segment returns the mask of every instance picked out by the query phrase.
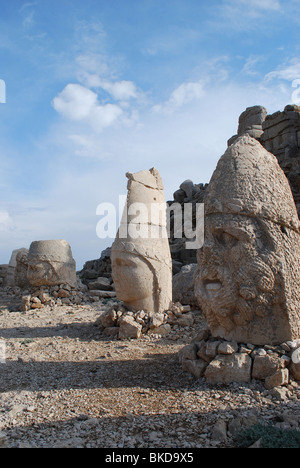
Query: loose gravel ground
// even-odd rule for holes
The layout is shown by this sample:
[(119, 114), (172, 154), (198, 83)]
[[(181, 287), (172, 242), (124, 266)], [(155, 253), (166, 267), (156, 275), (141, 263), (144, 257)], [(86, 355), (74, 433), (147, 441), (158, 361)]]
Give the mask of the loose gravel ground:
[(10, 448), (185, 448), (235, 447), (235, 434), (245, 426), (255, 422), (271, 423), (280, 427), (299, 429), (300, 419), (300, 387), (295, 381), (288, 386), (287, 397), (281, 402), (264, 388), (263, 383), (255, 381), (250, 384), (210, 387), (203, 379), (197, 380), (192, 376), (182, 371), (177, 358), (178, 351), (196, 335), (202, 319), (200, 310), (197, 324), (194, 328), (173, 327), (172, 332), (167, 337), (145, 336), (137, 340), (120, 341), (108, 338), (94, 325), (101, 312), (111, 305), (106, 301), (76, 306), (46, 307), (42, 309), (25, 313), (18, 311), (18, 299), (0, 292), (0, 340), (5, 344), (6, 362), (0, 365), (0, 446)]

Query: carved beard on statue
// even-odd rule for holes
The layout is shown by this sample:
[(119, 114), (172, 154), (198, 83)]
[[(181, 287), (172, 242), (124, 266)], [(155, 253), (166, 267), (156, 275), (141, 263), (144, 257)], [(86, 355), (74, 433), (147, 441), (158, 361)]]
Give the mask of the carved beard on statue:
[(271, 238), (267, 223), (249, 218), (227, 215), (213, 215), (206, 218), (206, 238), (204, 246), (198, 253), (198, 269), (195, 292), (209, 325), (215, 336), (227, 337), (241, 341), (247, 342), (252, 334), (254, 325), (259, 323), (255, 339), (261, 342), (265, 342), (264, 331), (261, 327), (265, 320), (280, 322), (280, 316), (276, 316), (276, 307), (281, 307), (284, 303), (283, 284), (280, 272), (282, 268), (282, 260), (275, 251), (280, 239), (276, 238), (285, 236), (278, 227), (277, 236)]

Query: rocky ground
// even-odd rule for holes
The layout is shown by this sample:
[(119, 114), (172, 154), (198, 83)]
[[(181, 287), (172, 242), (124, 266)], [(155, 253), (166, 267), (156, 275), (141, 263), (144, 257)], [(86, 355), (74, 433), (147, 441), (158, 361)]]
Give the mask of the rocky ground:
[(105, 335), (95, 324), (101, 313), (115, 304), (111, 300), (75, 305), (47, 306), (41, 309), (19, 312), (20, 298), (0, 289), (0, 339), (5, 345), (6, 362), (0, 365), (0, 446), (10, 448), (57, 448), (64, 447), (93, 448), (185, 448), (236, 447), (235, 437), (244, 427), (260, 422), (288, 429), (300, 429), (300, 386), (292, 381), (284, 398), (266, 390), (262, 382), (254, 381), (250, 384), (233, 384), (229, 386), (208, 386), (204, 379), (197, 380), (183, 371), (179, 363), (177, 354), (180, 349), (191, 341), (201, 327), (202, 319), (200, 311), (195, 312), (197, 319), (194, 327), (182, 327), (174, 325), (169, 336), (145, 335), (138, 339), (121, 341)]

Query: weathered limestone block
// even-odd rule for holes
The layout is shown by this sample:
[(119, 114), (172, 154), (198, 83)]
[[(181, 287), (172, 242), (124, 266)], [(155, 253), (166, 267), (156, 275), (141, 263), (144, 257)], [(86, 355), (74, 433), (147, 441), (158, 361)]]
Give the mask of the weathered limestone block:
[(265, 383), (266, 388), (269, 390), (273, 388), (278, 387), (289, 384), (289, 370), (287, 369), (280, 369), (274, 374), (266, 378)]
[(142, 325), (138, 324), (134, 319), (133, 317), (129, 316), (125, 316), (120, 319), (119, 324), (119, 338), (120, 340), (124, 340), (130, 338), (136, 339), (140, 338), (140, 337), (142, 333)]
[(76, 264), (73, 258), (70, 245), (64, 240), (49, 240), (47, 241), (36, 241), (31, 244), (28, 257), (28, 270), (27, 277), (31, 286), (54, 286), (63, 284), (67, 284), (75, 289), (77, 284), (76, 275)]
[(295, 379), (295, 380), (300, 381), (300, 363), (292, 363), (290, 369), (291, 373)]
[(23, 296), (22, 299), (20, 307), (20, 309), (22, 312), (26, 312), (31, 309), (30, 299), (31, 301), (31, 296), (29, 295), (25, 295), (27, 296)]
[(262, 356), (256, 355), (254, 359), (252, 374), (254, 379), (263, 380), (275, 374), (279, 370), (285, 368), (285, 362), (282, 358), (277, 355), (272, 355), (266, 354), (268, 355)]
[(251, 367), (252, 361), (251, 357), (246, 354), (234, 354), (232, 355), (219, 355), (210, 363), (206, 369), (205, 373), (205, 377), (208, 383), (213, 385), (218, 384), (227, 384), (235, 382), (247, 383), (251, 381)]
[(195, 344), (188, 345), (179, 350), (178, 355), (179, 362), (181, 363), (185, 360), (196, 360), (197, 358), (197, 353), (198, 349), (196, 344), (194, 343)]
[(148, 313), (160, 313), (169, 309), (172, 301), (172, 264), (167, 233), (166, 206), (162, 180), (156, 168), (149, 171), (142, 171), (136, 174), (128, 173), (128, 192), (127, 201), (119, 230), (111, 251), (112, 274), (117, 297), (131, 310), (136, 311), (143, 310)]
[(96, 280), (89, 283), (88, 284), (88, 289), (91, 290), (112, 291), (113, 289), (113, 288), (109, 279), (104, 277), (100, 277)]
[(300, 224), (289, 184), (274, 155), (267, 152), (258, 141), (248, 136), (243, 136), (230, 146), (219, 162), (207, 190), (205, 200), (205, 243), (198, 253), (198, 268), (195, 278), (195, 292), (213, 336), (240, 343), (251, 343), (255, 345), (278, 344), (300, 337)]
[(166, 336), (170, 334), (171, 330), (171, 326), (168, 324), (163, 324), (155, 328), (149, 330), (148, 335), (157, 335)]
[(97, 321), (97, 325), (104, 329), (107, 328), (115, 327), (117, 323), (117, 314), (115, 310), (114, 309), (110, 309), (102, 314)]
[(207, 362), (204, 361), (200, 359), (198, 360), (183, 360), (182, 363), (182, 367), (183, 371), (187, 372), (193, 375), (198, 379), (202, 377), (203, 377), (204, 374), (207, 367)]

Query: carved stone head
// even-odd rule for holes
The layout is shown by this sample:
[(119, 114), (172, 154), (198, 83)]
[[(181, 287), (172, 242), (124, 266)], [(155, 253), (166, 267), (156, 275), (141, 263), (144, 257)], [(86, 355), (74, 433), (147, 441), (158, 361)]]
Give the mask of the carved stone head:
[[(112, 274), (118, 299), (123, 301), (127, 307), (133, 310), (143, 310), (150, 313), (162, 312), (168, 309), (172, 300), (172, 264), (166, 228), (166, 209), (162, 181), (156, 168), (149, 171), (142, 171), (136, 174), (127, 174), (129, 181), (127, 202), (119, 231), (111, 249)], [(163, 205), (165, 210), (161, 217), (155, 212), (153, 217), (150, 212), (161, 210)], [(153, 237), (152, 226), (159, 228), (159, 235)], [(133, 235), (140, 231), (141, 236)], [(134, 205), (139, 211), (135, 213)], [(158, 220), (157, 224), (153, 223), (154, 219)]]
[(199, 304), (203, 310), (213, 335), (232, 340), (260, 345), (269, 344), (279, 344), (285, 341), (300, 337), (300, 225), (294, 202), (288, 182), (275, 157), (264, 149), (259, 142), (248, 136), (244, 136), (236, 141), (226, 152), (219, 162), (208, 188), (205, 201), (205, 243), (198, 253), (198, 268), (195, 281), (195, 291)]
[(54, 286), (63, 284), (67, 284), (75, 288), (77, 283), (76, 276), (76, 264), (73, 258), (71, 248), (67, 241), (63, 240), (49, 240), (45, 241), (36, 241), (31, 244), (28, 257), (28, 268), (27, 277), (31, 286)]

